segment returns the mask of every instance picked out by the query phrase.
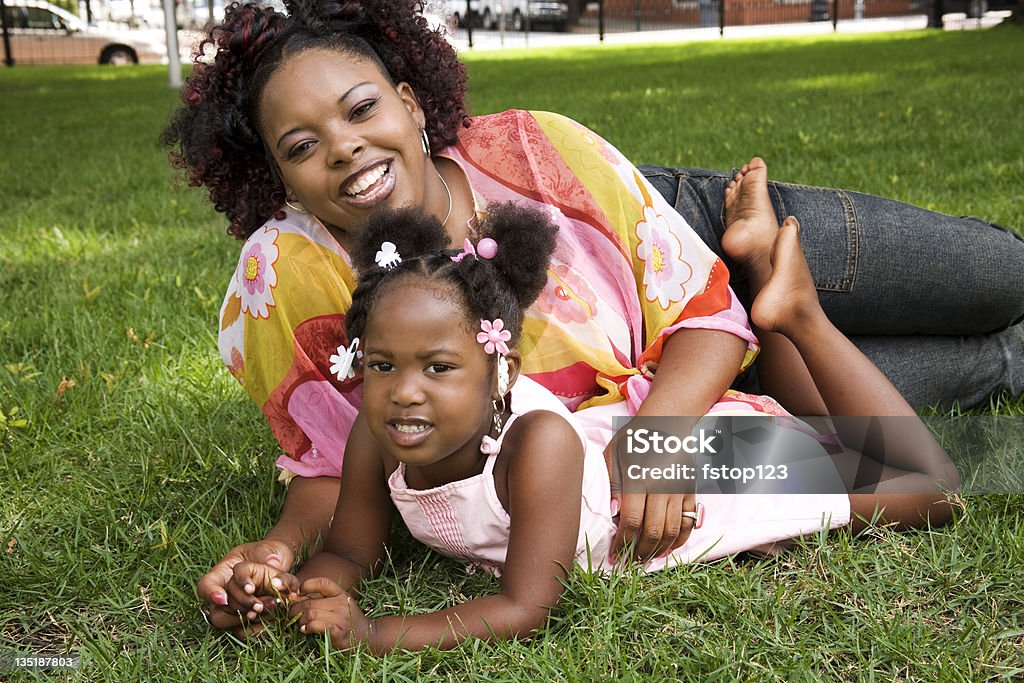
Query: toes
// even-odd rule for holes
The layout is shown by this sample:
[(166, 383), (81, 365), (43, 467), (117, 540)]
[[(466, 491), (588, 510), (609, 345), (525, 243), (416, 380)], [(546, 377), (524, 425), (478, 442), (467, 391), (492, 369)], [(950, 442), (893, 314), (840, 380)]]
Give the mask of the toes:
[(795, 217), (789, 215), (780, 227), (775, 243), (772, 248), (771, 261), (773, 265), (786, 263), (790, 263), (797, 253), (802, 254), (799, 236), (800, 232), (799, 223)]

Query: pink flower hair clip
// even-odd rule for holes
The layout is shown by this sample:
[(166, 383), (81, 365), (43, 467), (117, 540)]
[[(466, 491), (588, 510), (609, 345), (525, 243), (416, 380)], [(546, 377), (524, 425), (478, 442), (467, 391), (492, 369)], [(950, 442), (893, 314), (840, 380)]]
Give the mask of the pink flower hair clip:
[(479, 343), (484, 344), (485, 353), (491, 354), (496, 351), (502, 355), (506, 355), (510, 352), (506, 342), (511, 339), (511, 332), (504, 329), (504, 323), (499, 317), (493, 321), (481, 320), (481, 332), (478, 333), (476, 338)]
[(464, 239), (463, 251), (456, 255), (450, 257), (453, 262), (461, 262), (467, 255), (472, 255), (476, 258), (482, 258), (486, 260), (493, 259), (497, 252), (497, 243), (490, 237), (480, 240), (476, 248), (468, 238)]

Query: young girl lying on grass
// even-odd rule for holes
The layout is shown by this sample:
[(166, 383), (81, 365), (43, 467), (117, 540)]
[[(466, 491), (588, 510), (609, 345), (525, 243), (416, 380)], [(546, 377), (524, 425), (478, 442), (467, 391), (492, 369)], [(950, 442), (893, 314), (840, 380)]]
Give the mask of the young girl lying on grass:
[[(294, 574), (261, 571), (260, 590), (246, 580), (246, 594), (271, 588), (291, 597), (290, 613), (305, 634), (328, 634), (335, 647), (348, 648), (364, 643), (375, 653), (432, 646), (450, 648), (471, 637), (486, 639), (524, 636), (543, 625), (559, 599), (572, 564), (603, 571), (615, 568), (608, 554), (616, 530), (604, 457), (557, 398), (521, 373), (517, 343), (524, 312), (542, 290), (557, 231), (539, 214), (510, 204), (492, 207), (475, 249), (467, 240), (462, 252), (442, 251), (449, 240), (440, 222), (418, 210), (381, 213), (359, 235), (352, 257), (360, 278), (346, 322), (352, 344), (333, 370), (345, 377), (359, 348), (364, 376), (364, 402), (347, 446), (341, 494), (325, 547)], [(780, 230), (754, 197), (744, 198), (734, 186), (733, 249), (749, 251), (747, 262), (760, 289), (753, 311), (754, 321), (765, 333), (768, 368), (812, 381), (797, 405), (839, 415), (916, 415), (879, 371), (823, 316), (799, 243), (798, 226), (789, 218)], [(722, 556), (776, 540), (849, 524), (852, 510), (854, 529), (873, 517), (910, 526), (945, 522), (951, 514), (945, 491), (958, 485), (956, 471), (922, 424), (914, 419), (915, 427), (886, 440), (885, 460), (907, 488), (928, 493), (888, 495), (705, 496), (687, 542), (666, 556), (647, 561), (646, 568)], [(431, 613), (366, 618), (355, 599), (359, 584), (382, 565), (393, 514), (397, 510), (415, 538), (445, 555), (488, 568), (501, 578), (501, 592)], [(235, 576), (255, 576), (242, 563)], [(849, 450), (837, 458), (860, 457)]]

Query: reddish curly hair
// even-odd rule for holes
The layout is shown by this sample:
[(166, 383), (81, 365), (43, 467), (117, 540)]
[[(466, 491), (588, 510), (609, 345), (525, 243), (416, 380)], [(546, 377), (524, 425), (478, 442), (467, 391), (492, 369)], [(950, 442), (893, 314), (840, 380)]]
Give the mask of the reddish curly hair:
[[(206, 186), (215, 209), (229, 217), (227, 232), (243, 241), (271, 217), (284, 218), (285, 188), (258, 130), (258, 109), (261, 93), (272, 74), (292, 55), (314, 48), (334, 50), (374, 61), (393, 83), (406, 82), (412, 87), (427, 119), (425, 128), (431, 145), (436, 148), (455, 143), (459, 129), (469, 123), (464, 101), (467, 83), (465, 68), (440, 31), (430, 29), (421, 13), (422, 0), (286, 0), (288, 15), (260, 5), (233, 3), (227, 8), (223, 22), (212, 27), (193, 53), (194, 69), (181, 90), (183, 105), (175, 111), (161, 137), (174, 167), (185, 170), (190, 186)], [(211, 63), (205, 55), (210, 47), (216, 53)]]

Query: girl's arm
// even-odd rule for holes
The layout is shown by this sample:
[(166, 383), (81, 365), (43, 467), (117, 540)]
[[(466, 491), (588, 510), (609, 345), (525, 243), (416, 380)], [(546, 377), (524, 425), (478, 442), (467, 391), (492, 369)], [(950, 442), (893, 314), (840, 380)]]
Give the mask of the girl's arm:
[(562, 594), (563, 584), (573, 564), (579, 526), (583, 472), (583, 448), (579, 436), (563, 418), (553, 413), (538, 411), (520, 417), (505, 437), (504, 448), (509, 449), (508, 483), (511, 531), (500, 593), (427, 614), (367, 619), (347, 594), (336, 594), (321, 582), (308, 586), (315, 589), (327, 588), (323, 598), (302, 602), (302, 629), (308, 633), (330, 633), (333, 645), (344, 649), (364, 641), (374, 653), (386, 653), (396, 649), (415, 650), (427, 647), (451, 648), (472, 637), (485, 639), (523, 636), (542, 626)]
[(328, 578), (345, 590), (356, 589), (361, 580), (370, 576), (383, 561), (385, 548), (394, 511), (386, 481), (385, 471), (374, 440), (364, 420), (360, 415), (354, 424), (347, 443), (340, 492), (336, 499), (335, 513), (322, 551), (310, 559), (298, 572), (296, 578), (299, 582), (318, 577)]

